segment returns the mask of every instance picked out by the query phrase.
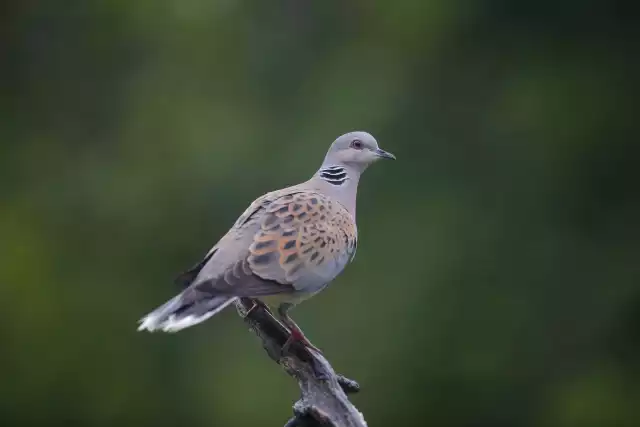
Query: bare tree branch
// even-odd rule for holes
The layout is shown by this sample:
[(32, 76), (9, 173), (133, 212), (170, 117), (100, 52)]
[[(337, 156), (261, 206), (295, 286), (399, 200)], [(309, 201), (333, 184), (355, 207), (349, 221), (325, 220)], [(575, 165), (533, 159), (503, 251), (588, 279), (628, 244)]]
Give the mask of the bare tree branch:
[(337, 374), (326, 359), (321, 354), (307, 348), (296, 342), (292, 344), (286, 354), (282, 354), (282, 348), (289, 336), (289, 331), (262, 306), (255, 306), (251, 299), (243, 298), (236, 304), (238, 311), (261, 341), (269, 357), (281, 365), (286, 372), (297, 380), (301, 393), (301, 398), (293, 406), (294, 417), (284, 427), (366, 427), (366, 423), (362, 415), (348, 399), (346, 394), (359, 391), (359, 385), (354, 381)]

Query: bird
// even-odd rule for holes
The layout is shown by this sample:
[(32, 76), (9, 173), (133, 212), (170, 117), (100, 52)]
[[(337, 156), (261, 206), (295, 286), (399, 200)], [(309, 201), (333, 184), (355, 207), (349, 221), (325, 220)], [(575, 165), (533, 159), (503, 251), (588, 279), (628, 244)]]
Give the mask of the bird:
[(177, 277), (176, 281), (183, 291), (139, 320), (138, 330), (176, 332), (207, 320), (241, 298), (249, 298), (257, 305), (276, 310), (280, 321), (291, 333), (285, 346), (296, 340), (308, 347), (317, 350), (289, 315), (291, 308), (326, 288), (345, 268), (355, 256), (358, 239), (356, 220), (356, 196), (361, 173), (379, 159), (395, 159), (394, 155), (380, 148), (372, 135), (363, 131), (353, 131), (340, 136), (332, 143), (320, 167), (310, 179), (302, 183), (267, 193), (255, 200), (240, 216), (231, 228), (207, 253), (201, 261)]

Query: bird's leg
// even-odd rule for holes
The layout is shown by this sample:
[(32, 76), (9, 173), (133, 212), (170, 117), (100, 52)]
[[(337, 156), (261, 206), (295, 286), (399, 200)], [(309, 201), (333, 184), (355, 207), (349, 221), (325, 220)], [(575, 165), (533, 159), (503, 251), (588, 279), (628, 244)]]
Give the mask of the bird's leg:
[(290, 330), (290, 335), (282, 348), (282, 353), (284, 354), (288, 352), (290, 346), (296, 341), (301, 343), (307, 348), (311, 349), (321, 354), (322, 354), (322, 351), (310, 342), (296, 323), (288, 316), (288, 310), (292, 305), (284, 303), (278, 307), (278, 313), (283, 323)]

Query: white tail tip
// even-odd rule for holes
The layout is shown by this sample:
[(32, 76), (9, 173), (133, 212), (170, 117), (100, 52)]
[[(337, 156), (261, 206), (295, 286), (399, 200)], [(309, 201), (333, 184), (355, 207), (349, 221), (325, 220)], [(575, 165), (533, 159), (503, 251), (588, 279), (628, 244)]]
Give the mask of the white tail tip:
[(171, 314), (167, 318), (165, 314), (164, 306), (141, 319), (139, 323), (138, 331), (142, 331), (146, 330), (152, 332), (159, 330), (166, 332), (176, 332), (194, 325), (201, 323), (219, 312), (238, 299), (236, 298), (229, 298), (221, 304), (210, 310), (199, 315), (191, 314), (184, 316)]

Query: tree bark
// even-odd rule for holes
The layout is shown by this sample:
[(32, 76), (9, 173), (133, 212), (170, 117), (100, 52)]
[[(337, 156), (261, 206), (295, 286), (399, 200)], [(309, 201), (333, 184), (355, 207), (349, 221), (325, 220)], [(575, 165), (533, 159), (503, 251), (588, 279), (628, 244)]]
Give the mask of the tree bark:
[(294, 417), (288, 421), (285, 427), (366, 427), (366, 423), (362, 415), (348, 399), (347, 394), (359, 391), (359, 385), (354, 381), (337, 374), (323, 355), (296, 342), (291, 345), (286, 353), (282, 354), (282, 349), (289, 336), (289, 331), (266, 309), (261, 305), (254, 305), (253, 299), (243, 298), (236, 303), (237, 310), (260, 340), (269, 357), (283, 367), (284, 371), (297, 380), (301, 393), (301, 398), (293, 406)]

